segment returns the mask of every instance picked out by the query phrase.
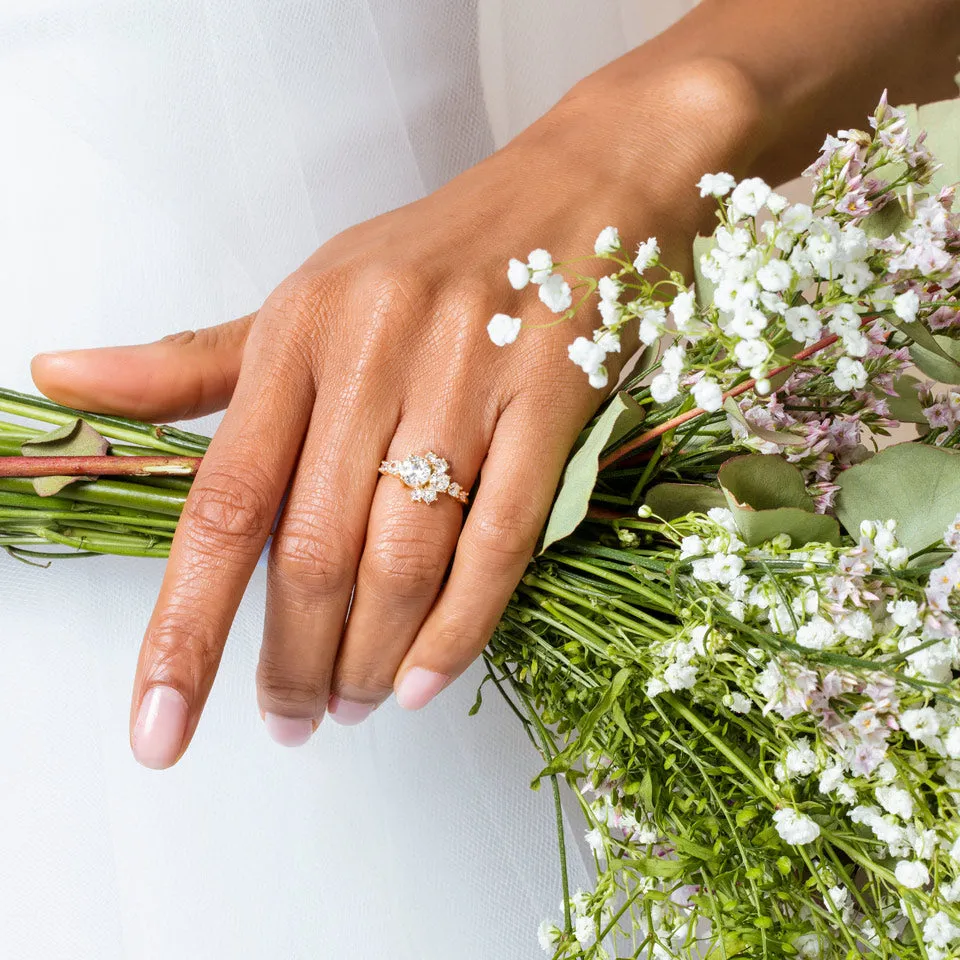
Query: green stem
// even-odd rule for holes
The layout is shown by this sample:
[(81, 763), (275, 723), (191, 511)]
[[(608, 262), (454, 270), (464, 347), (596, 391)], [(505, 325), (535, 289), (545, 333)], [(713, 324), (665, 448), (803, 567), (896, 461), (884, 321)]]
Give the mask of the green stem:
[(56, 424), (63, 424), (78, 418), (82, 418), (104, 436), (170, 454), (195, 455), (205, 453), (210, 439), (171, 427), (148, 424), (128, 419), (82, 411), (60, 405), (46, 399), (7, 389), (0, 388), (0, 411), (29, 419)]

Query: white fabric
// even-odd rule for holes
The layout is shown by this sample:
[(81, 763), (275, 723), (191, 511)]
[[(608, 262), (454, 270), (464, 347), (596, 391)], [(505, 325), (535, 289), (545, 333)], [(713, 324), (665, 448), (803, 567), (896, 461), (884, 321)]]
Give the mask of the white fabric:
[[(480, 674), (476, 669), (420, 715), (406, 715), (390, 703), (362, 727), (343, 729), (327, 721), (307, 748), (289, 752), (269, 742), (256, 712), (253, 681), (263, 604), (263, 570), (258, 571), (238, 617), (206, 712), (187, 758), (169, 773), (142, 770), (127, 747), (128, 696), (140, 636), (161, 578), (162, 563), (104, 558), (35, 570), (0, 556), (0, 956), (29, 960), (375, 958), (398, 960), (512, 960), (540, 955), (533, 933), (541, 916), (556, 916), (560, 890), (549, 794), (527, 788), (539, 760), (494, 692), (477, 718), (466, 717)], [(690, 3), (571, 0), (128, 0), (0, 0), (0, 291), (2, 298), (0, 384), (29, 389), (28, 358), (41, 349), (135, 341), (221, 321), (253, 310), (278, 281), (337, 230), (431, 191), (502, 142), (554, 102), (579, 77), (612, 58)], [(582, 864), (573, 863), (574, 882), (586, 882)]]

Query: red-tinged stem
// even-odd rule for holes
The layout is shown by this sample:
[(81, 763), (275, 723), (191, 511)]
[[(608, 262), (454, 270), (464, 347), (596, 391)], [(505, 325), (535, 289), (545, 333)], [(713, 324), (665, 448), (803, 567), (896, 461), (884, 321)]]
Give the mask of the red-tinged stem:
[(74, 476), (87, 477), (110, 476), (165, 477), (186, 477), (195, 475), (202, 459), (198, 457), (168, 456), (61, 456), (42, 457), (12, 456), (0, 458), (0, 477), (33, 478), (56, 476)]
[[(634, 451), (700, 415), (707, 412), (698, 407), (679, 415), (644, 433), (615, 450), (599, 461), (599, 467), (601, 471)], [(768, 377), (776, 376), (836, 342), (839, 336), (833, 334), (820, 340), (794, 355), (791, 361), (770, 371)], [(738, 396), (754, 388), (758, 380), (751, 378), (723, 394), (724, 399)], [(876, 318), (866, 318), (865, 323)]]

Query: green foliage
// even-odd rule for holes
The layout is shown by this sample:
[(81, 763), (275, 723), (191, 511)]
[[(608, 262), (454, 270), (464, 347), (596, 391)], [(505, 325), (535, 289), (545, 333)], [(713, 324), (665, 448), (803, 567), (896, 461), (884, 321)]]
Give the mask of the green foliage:
[[(21, 448), (23, 456), (47, 457), (52, 456), (102, 456), (107, 454), (110, 446), (109, 442), (83, 419), (75, 418), (46, 433), (22, 443)], [(71, 476), (54, 476), (35, 478), (31, 481), (38, 496), (47, 497), (55, 495), (68, 485), (82, 479), (97, 479)]]
[(939, 352), (915, 342), (910, 349), (911, 358), (916, 366), (934, 380), (947, 384), (960, 384), (960, 340), (955, 340), (945, 336), (933, 336), (933, 340)]
[(701, 484), (662, 483), (651, 488), (647, 491), (644, 503), (652, 510), (653, 514), (665, 520), (670, 520), (692, 513), (705, 513), (714, 507), (726, 507), (727, 503), (723, 492), (713, 486)]
[(542, 551), (572, 532), (585, 518), (597, 479), (600, 457), (604, 449), (635, 427), (644, 419), (645, 411), (627, 392), (621, 392), (610, 400), (597, 420), (581, 436), (580, 445), (568, 463), (543, 536)]
[(811, 542), (839, 543), (839, 526), (834, 518), (814, 513), (814, 506), (798, 470), (779, 456), (755, 454), (732, 458), (724, 463), (718, 474), (719, 483), (745, 543), (752, 546), (785, 534), (789, 535), (793, 544), (798, 546)]
[(840, 492), (837, 499), (837, 515), (851, 537), (858, 537), (862, 520), (896, 520), (901, 542), (912, 554), (925, 549), (939, 540), (947, 526), (960, 510), (960, 452), (918, 443), (902, 443), (884, 449), (869, 460), (844, 472), (839, 479)]

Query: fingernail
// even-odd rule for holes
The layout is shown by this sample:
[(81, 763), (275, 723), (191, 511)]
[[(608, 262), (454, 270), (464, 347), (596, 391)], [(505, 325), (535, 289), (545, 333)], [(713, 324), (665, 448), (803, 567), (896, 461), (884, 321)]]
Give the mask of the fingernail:
[(412, 667), (403, 676), (396, 690), (396, 700), (403, 709), (412, 710), (417, 710), (423, 707), (435, 697), (446, 685), (451, 677), (420, 667)]
[(358, 702), (342, 699), (334, 694), (329, 701), (327, 711), (329, 716), (337, 723), (343, 725), (355, 725), (361, 723), (375, 710), (376, 704)]
[(137, 761), (144, 766), (154, 769), (163, 769), (173, 764), (179, 755), (187, 723), (188, 707), (184, 697), (174, 688), (163, 685), (156, 685), (149, 688), (143, 697), (131, 739), (133, 753)]
[(312, 719), (286, 717), (267, 712), (264, 716), (264, 721), (267, 732), (276, 743), (288, 747), (299, 747), (306, 743), (312, 735), (316, 727)]

